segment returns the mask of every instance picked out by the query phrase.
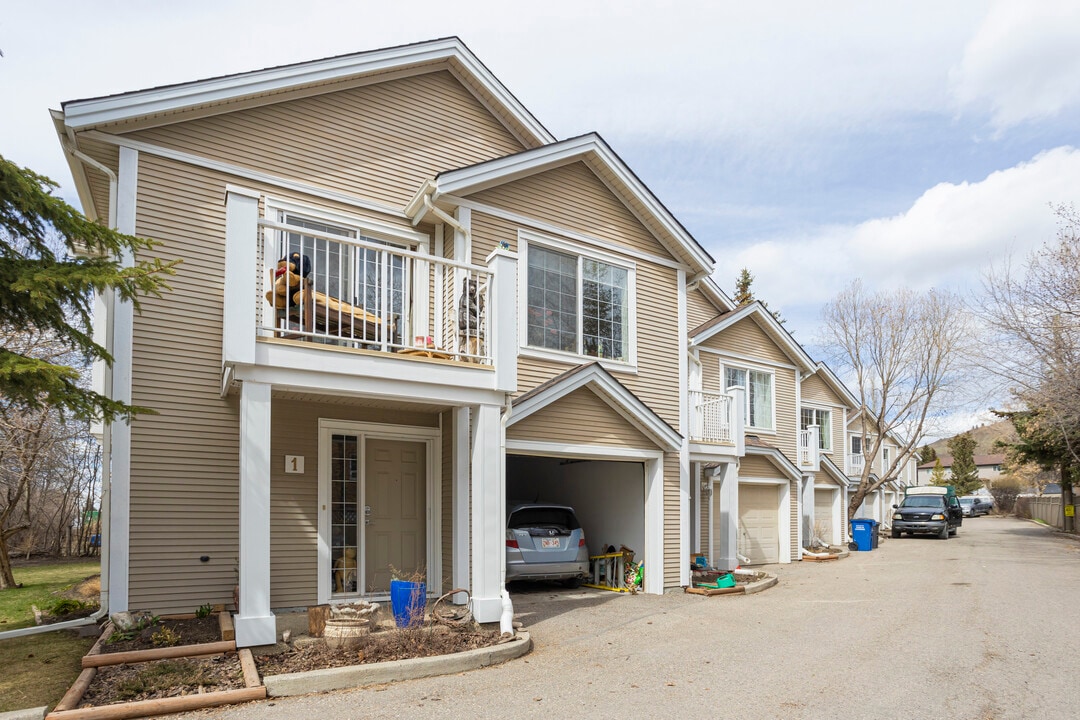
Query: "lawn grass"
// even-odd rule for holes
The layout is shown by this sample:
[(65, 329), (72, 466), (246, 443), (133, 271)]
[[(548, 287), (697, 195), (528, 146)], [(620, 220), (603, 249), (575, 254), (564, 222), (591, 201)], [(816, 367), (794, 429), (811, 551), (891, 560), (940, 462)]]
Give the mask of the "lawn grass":
[(0, 712), (45, 706), (51, 707), (59, 701), (81, 672), (81, 658), (95, 642), (95, 637), (81, 638), (71, 631), (55, 631), (46, 633), (0, 641), (0, 667), (4, 667), (0, 679)]
[[(81, 638), (69, 631), (57, 631), (0, 641), (0, 712), (53, 705), (59, 700), (81, 672), (81, 658), (93, 644), (94, 637)], [(44, 611), (60, 598), (54, 593), (65, 590), (100, 571), (100, 560), (59, 561), (14, 567), (15, 580), (24, 586), (0, 591), (0, 631), (34, 626), (33, 604)]]
[(33, 626), (34, 618), (31, 606), (35, 605), (43, 611), (59, 598), (53, 593), (66, 589), (90, 576), (97, 574), (100, 570), (100, 560), (95, 560), (72, 562), (58, 562), (13, 568), (16, 582), (22, 583), (23, 587), (0, 590), (0, 631), (4, 631)]

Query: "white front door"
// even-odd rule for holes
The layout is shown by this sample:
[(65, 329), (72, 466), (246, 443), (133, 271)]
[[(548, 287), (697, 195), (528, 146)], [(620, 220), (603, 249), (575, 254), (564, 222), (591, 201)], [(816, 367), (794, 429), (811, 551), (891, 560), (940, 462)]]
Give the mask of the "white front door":
[(411, 577), (417, 574), (428, 582), (429, 593), (439, 591), (440, 554), (436, 541), (439, 537), (438, 479), (432, 476), (432, 467), (439, 467), (437, 429), (390, 426), (322, 420), (320, 435), (320, 534), (318, 599), (320, 603), (364, 595), (386, 596), (391, 576)]

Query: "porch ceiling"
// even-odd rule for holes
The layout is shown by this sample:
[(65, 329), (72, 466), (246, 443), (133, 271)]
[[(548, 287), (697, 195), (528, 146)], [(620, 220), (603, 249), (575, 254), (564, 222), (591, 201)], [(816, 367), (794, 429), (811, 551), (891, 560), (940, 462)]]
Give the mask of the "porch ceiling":
[(271, 399), (318, 403), (327, 405), (361, 407), (392, 410), (397, 410), (405, 412), (439, 413), (449, 410), (451, 406), (439, 404), (397, 402), (373, 398), (361, 398), (328, 394), (305, 392), (274, 390)]

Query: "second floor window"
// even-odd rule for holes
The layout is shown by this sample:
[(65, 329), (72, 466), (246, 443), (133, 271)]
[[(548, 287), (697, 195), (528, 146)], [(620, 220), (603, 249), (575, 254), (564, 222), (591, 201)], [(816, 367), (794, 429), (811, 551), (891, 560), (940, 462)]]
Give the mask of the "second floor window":
[(746, 411), (747, 425), (752, 428), (770, 430), (774, 430), (773, 413), (773, 373), (725, 366), (724, 370), (725, 388), (740, 386), (746, 389), (746, 398), (747, 404)]
[(589, 258), (531, 245), (528, 249), (527, 344), (533, 347), (625, 362), (629, 361), (629, 274), (627, 269)]
[(851, 436), (850, 440), (851, 444), (851, 455), (862, 455), (862, 437), (857, 435), (855, 436)]
[(813, 408), (804, 408), (801, 409), (800, 428), (804, 430), (811, 426), (817, 425), (819, 429), (819, 448), (823, 450), (831, 450), (831, 434), (830, 411)]

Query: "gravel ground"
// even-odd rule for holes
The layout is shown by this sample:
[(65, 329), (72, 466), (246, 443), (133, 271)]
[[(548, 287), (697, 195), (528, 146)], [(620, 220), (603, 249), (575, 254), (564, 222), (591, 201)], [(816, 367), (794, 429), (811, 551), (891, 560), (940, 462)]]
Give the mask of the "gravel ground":
[(528, 587), (513, 594), (517, 618), (531, 631), (537, 649), (523, 658), (500, 666), (457, 675), (319, 695), (281, 699), (188, 714), (183, 717), (225, 719), (510, 717), (517, 718), (590, 717), (889, 718), (1071, 718), (1080, 716), (1080, 684), (1075, 673), (1080, 609), (1080, 544), (1023, 520), (988, 517), (966, 520), (957, 537), (946, 541), (923, 537), (883, 540), (878, 550), (830, 563), (801, 563), (767, 568), (781, 577), (779, 586), (752, 596), (629, 595)]

